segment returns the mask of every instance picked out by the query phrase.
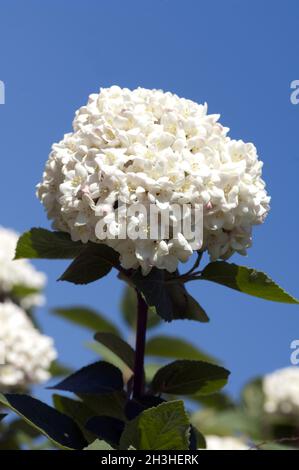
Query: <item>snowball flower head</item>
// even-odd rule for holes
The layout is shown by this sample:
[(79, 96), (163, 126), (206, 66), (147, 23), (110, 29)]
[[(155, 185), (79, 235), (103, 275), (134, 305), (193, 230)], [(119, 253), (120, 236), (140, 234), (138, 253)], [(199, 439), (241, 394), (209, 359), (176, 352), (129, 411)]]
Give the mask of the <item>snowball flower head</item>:
[(4, 353), (4, 365), (0, 364), (0, 386), (1, 390), (22, 389), (34, 384), (49, 380), (50, 374), (48, 370), (51, 363), (57, 356), (53, 343), (52, 338), (42, 335), (34, 326), (24, 310), (9, 301), (5, 301), (4, 303), (0, 303), (0, 340), (1, 352)]
[[(139, 203), (144, 205), (153, 204), (162, 210), (171, 209), (176, 204), (200, 204), (203, 208), (203, 250), (207, 250), (212, 260), (229, 258), (235, 251), (244, 255), (251, 244), (251, 230), (253, 225), (263, 222), (269, 209), (269, 201), (261, 175), (262, 162), (258, 160), (256, 149), (253, 144), (230, 139), (227, 135), (228, 129), (218, 122), (219, 115), (207, 115), (207, 105), (202, 105), (167, 92), (139, 88), (132, 91), (113, 86), (90, 96), (87, 105), (77, 110), (73, 123), (73, 132), (66, 134), (59, 143), (54, 144), (41, 182), (38, 186), (38, 196), (44, 205), (55, 229), (68, 232), (74, 240), (99, 242), (95, 229), (97, 222), (101, 219), (112, 224), (116, 233), (120, 231), (122, 222), (134, 227), (141, 224), (143, 216), (119, 217), (119, 200), (129, 204)], [(105, 239), (106, 243), (120, 253), (120, 261), (124, 268), (137, 268), (141, 266), (145, 275), (153, 266), (173, 272), (177, 267), (179, 261), (186, 262), (194, 250), (182, 232), (174, 239), (170, 233), (168, 237), (152, 239)]]
[[(20, 286), (39, 291), (43, 288), (46, 282), (46, 278), (45, 274), (37, 271), (29, 261), (25, 260), (19, 260), (13, 261), (15, 255), (15, 251), (18, 238), (18, 234), (11, 230), (6, 228), (0, 227), (0, 295), (9, 296), (15, 287)], [(43, 303), (44, 297), (38, 292), (33, 294), (27, 295), (19, 299), (22, 307), (26, 309)]]
[(299, 417), (299, 368), (294, 366), (281, 369), (267, 375), (263, 379), (263, 390), (265, 397), (265, 402), (264, 407), (266, 412), (270, 413), (297, 414)]
[(204, 438), (206, 438), (207, 450), (249, 450), (249, 447), (240, 439), (230, 436), (221, 437), (214, 435), (209, 435)]

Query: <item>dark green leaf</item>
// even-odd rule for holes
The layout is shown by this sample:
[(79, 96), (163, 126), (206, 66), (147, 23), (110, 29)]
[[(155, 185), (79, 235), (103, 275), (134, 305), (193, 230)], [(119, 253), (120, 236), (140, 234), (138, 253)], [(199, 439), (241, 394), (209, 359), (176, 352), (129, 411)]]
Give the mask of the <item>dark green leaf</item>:
[(24, 419), (29, 424), (38, 430), (55, 443), (69, 449), (81, 449), (86, 446), (86, 442), (80, 430), (74, 421), (67, 416), (61, 413), (55, 409), (50, 407), (44, 403), (29, 396), (20, 394), (0, 394), (0, 401), (4, 406), (9, 408), (15, 412)]
[(166, 321), (171, 321), (173, 318), (173, 312), (172, 303), (165, 286), (165, 271), (159, 269), (153, 268), (147, 276), (143, 276), (140, 270), (136, 271), (130, 279), (135, 284), (137, 288), (143, 295), (149, 307), (154, 307), (158, 315)]
[(201, 279), (210, 281), (221, 284), (244, 293), (257, 297), (277, 302), (292, 303), (297, 304), (299, 301), (290, 295), (280, 287), (270, 278), (264, 273), (248, 267), (228, 263), (223, 261), (224, 262), (212, 262), (206, 266), (202, 273)]
[(73, 242), (68, 234), (63, 232), (54, 232), (41, 228), (32, 228), (30, 231), (26, 232), (19, 238), (16, 249), (15, 259), (26, 258), (57, 259), (71, 259), (79, 255), (85, 245), (80, 242)]
[(169, 358), (181, 359), (200, 360), (210, 362), (217, 362), (217, 361), (197, 348), (191, 344), (182, 339), (175, 337), (161, 335), (152, 338), (147, 342), (146, 347), (146, 354), (150, 356)]
[(189, 437), (190, 423), (182, 401), (174, 401), (161, 404), (154, 408), (147, 409), (136, 418), (127, 424), (121, 437), (120, 446), (121, 449), (128, 449), (131, 445), (138, 450), (188, 450), (189, 446)]
[[(134, 330), (136, 330), (137, 320), (137, 299), (135, 289), (129, 286), (126, 286), (123, 295), (121, 303), (121, 308), (123, 315), (124, 319), (128, 326)], [(160, 324), (161, 319), (156, 313), (155, 308), (150, 307), (148, 311), (148, 315), (147, 328), (148, 329), (152, 328)]]
[(96, 394), (107, 393), (123, 389), (123, 379), (120, 370), (108, 363), (103, 361), (99, 361), (83, 368), (68, 377), (56, 385), (48, 388), (53, 389), (68, 391), (75, 393), (94, 393)]
[(60, 395), (54, 394), (52, 398), (53, 399), (53, 403), (56, 409), (61, 412), (73, 419), (78, 425), (88, 442), (90, 442), (95, 438), (86, 432), (85, 424), (90, 418), (94, 416), (94, 412), (89, 408), (83, 402), (66, 397)]
[(196, 393), (207, 394), (215, 392), (224, 386), (227, 382), (229, 371), (221, 367), (201, 361), (197, 361), (179, 360), (160, 368), (154, 377), (152, 383), (152, 390), (156, 393), (180, 394), (187, 395)]
[(135, 353), (131, 346), (118, 336), (111, 333), (106, 333), (99, 332), (94, 335), (95, 340), (99, 342), (109, 349), (120, 358), (121, 358), (124, 363), (132, 370), (134, 369)]
[(171, 282), (166, 284), (166, 288), (171, 301), (173, 312), (173, 319), (184, 319), (197, 321), (206, 323), (210, 320), (205, 311), (191, 295), (187, 291), (185, 287), (181, 282)]
[(79, 325), (87, 328), (94, 331), (109, 332), (113, 333), (118, 334), (118, 329), (107, 319), (101, 314), (89, 308), (78, 306), (80, 307), (56, 308), (53, 311), (53, 313), (67, 320)]
[(131, 420), (135, 418), (141, 413), (145, 410), (159, 405), (164, 402), (166, 401), (161, 398), (156, 396), (150, 395), (145, 395), (145, 396), (138, 398), (133, 398), (128, 400), (125, 407), (125, 412), (127, 419)]
[(193, 450), (195, 451), (199, 449), (205, 449), (206, 447), (206, 441), (204, 437), (199, 431), (199, 430), (192, 425), (190, 427), (190, 437), (189, 450)]
[(93, 414), (99, 416), (110, 416), (121, 420), (125, 420), (125, 416), (124, 412), (125, 404), (127, 399), (124, 391), (117, 392), (106, 394), (97, 395), (89, 394), (78, 394), (78, 395), (86, 406), (93, 411)]
[(113, 418), (109, 416), (95, 416), (90, 419), (86, 424), (86, 429), (94, 434), (101, 439), (110, 443), (118, 446), (120, 441), (121, 435), (124, 429), (125, 423), (119, 419)]
[(62, 281), (67, 281), (76, 284), (85, 284), (93, 282), (103, 277), (109, 273), (112, 268), (117, 266), (118, 264), (119, 255), (111, 248), (103, 244), (90, 244), (76, 257), (59, 279)]

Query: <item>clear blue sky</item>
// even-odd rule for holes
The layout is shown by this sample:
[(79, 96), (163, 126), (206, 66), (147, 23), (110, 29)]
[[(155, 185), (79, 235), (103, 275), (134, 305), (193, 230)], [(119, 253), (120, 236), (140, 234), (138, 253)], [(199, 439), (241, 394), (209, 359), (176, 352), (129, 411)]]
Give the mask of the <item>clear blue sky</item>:
[[(232, 258), (236, 262), (264, 270), (295, 295), (299, 296), (298, 275), (298, 151), (299, 107), (290, 103), (290, 81), (298, 79), (299, 5), (298, 1), (234, 0), (219, 1), (185, 0), (72, 0), (2, 0), (0, 11), (0, 79), (6, 84), (6, 105), (0, 106), (1, 204), (0, 224), (23, 231), (33, 226), (50, 226), (35, 195), (34, 185), (39, 181), (51, 144), (71, 129), (74, 111), (85, 103), (90, 93), (113, 84), (134, 88), (138, 86), (168, 90), (200, 102), (208, 101), (210, 112), (221, 113), (223, 123), (231, 128), (231, 136), (254, 142), (264, 163), (264, 175), (272, 200), (272, 210), (264, 226), (256, 228), (253, 247), (247, 259), (239, 256)], [(186, 322), (175, 322), (162, 328), (162, 332), (186, 338), (222, 359), (232, 373), (228, 390), (237, 393), (243, 383), (252, 376), (289, 365), (290, 342), (299, 336), (299, 307), (272, 303), (249, 297), (209, 283), (192, 284), (191, 290), (210, 315), (211, 323), (202, 325)], [(118, 309), (122, 286), (112, 275), (100, 282), (82, 288), (55, 281), (64, 268), (65, 262), (45, 261), (36, 264), (48, 274), (48, 307), (81, 303), (96, 307), (120, 324)], [(90, 334), (52, 317), (45, 308), (40, 310), (39, 317), (46, 331), (54, 336), (62, 359), (69, 364), (80, 366), (93, 359), (93, 354), (84, 349), (83, 342), (90, 338)]]

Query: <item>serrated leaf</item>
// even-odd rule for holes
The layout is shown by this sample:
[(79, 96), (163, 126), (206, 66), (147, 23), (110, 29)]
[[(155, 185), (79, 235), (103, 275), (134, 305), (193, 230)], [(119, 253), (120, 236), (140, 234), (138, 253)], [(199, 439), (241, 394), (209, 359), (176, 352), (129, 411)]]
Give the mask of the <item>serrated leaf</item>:
[(109, 349), (115, 354), (132, 370), (134, 369), (135, 353), (132, 347), (122, 339), (118, 336), (111, 333), (103, 332), (99, 332), (94, 335), (95, 340), (99, 342)]
[(74, 242), (67, 233), (47, 230), (42, 228), (32, 228), (31, 230), (21, 235), (18, 241), (16, 249), (15, 259), (25, 258), (56, 259), (71, 259), (79, 255), (85, 245), (80, 242)]
[(59, 383), (54, 386), (48, 387), (49, 389), (69, 391), (75, 393), (92, 393), (97, 394), (113, 392), (118, 390), (122, 390), (123, 386), (123, 380), (121, 371), (111, 364), (103, 361), (99, 361), (89, 365), (77, 371)]
[(170, 299), (172, 306), (173, 315), (173, 319), (184, 319), (197, 321), (206, 323), (209, 322), (209, 318), (203, 308), (199, 304), (187, 291), (185, 287), (182, 283), (172, 281), (166, 284), (166, 289)]
[(107, 442), (97, 439), (85, 448), (82, 450), (89, 451), (93, 450), (95, 451), (110, 450), (114, 450)]
[(269, 277), (264, 273), (251, 268), (221, 261), (217, 261), (207, 265), (202, 272), (201, 279), (210, 281), (221, 284), (244, 293), (267, 300), (278, 302), (298, 304), (298, 300), (290, 295), (279, 286)]
[(109, 332), (116, 334), (119, 334), (117, 327), (101, 314), (87, 307), (73, 306), (74, 307), (60, 308), (55, 308), (52, 312), (57, 315), (71, 322), (76, 324), (87, 328), (94, 331)]
[(223, 387), (227, 382), (229, 371), (216, 365), (201, 361), (179, 360), (160, 368), (154, 377), (151, 386), (152, 390), (156, 393), (165, 393), (177, 395), (178, 394), (189, 395), (197, 393), (206, 394), (213, 393)]
[(43, 434), (56, 444), (68, 449), (83, 449), (86, 445), (86, 441), (76, 423), (70, 418), (42, 402), (27, 395), (17, 394), (0, 394), (0, 401), (4, 406), (9, 408), (23, 418), (28, 424), (32, 426)]
[(113, 267), (118, 266), (119, 255), (111, 248), (103, 244), (90, 244), (76, 257), (59, 279), (61, 281), (67, 281), (76, 284), (87, 284), (95, 281), (107, 275)]
[(213, 358), (200, 350), (191, 344), (184, 340), (179, 338), (163, 335), (159, 335), (148, 340), (146, 347), (146, 354), (150, 356), (169, 358), (182, 359), (199, 360), (203, 361), (216, 363), (217, 361)]
[(153, 408), (148, 409), (143, 412), (136, 418), (127, 424), (121, 437), (120, 446), (121, 449), (127, 449), (131, 446), (138, 450), (188, 450), (189, 446), (189, 435), (190, 423), (182, 401), (173, 401), (164, 403)]

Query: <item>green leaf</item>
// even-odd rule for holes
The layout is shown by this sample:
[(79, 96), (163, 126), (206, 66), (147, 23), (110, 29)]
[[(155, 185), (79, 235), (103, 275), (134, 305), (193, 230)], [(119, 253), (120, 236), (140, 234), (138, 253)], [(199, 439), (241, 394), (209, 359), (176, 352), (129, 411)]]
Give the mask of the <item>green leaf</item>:
[(146, 354), (150, 356), (179, 359), (183, 359), (198, 360), (216, 363), (217, 361), (191, 344), (182, 339), (174, 337), (164, 335), (160, 335), (152, 338), (147, 342), (146, 347)]
[(87, 342), (83, 344), (86, 346), (86, 347), (94, 352), (104, 360), (109, 363), (112, 364), (116, 367), (122, 371), (124, 377), (127, 381), (132, 375), (132, 370), (127, 366), (123, 360), (108, 348), (98, 342)]
[(99, 342), (109, 349), (120, 358), (121, 358), (124, 363), (132, 370), (134, 369), (135, 353), (131, 346), (118, 336), (111, 333), (103, 332), (99, 332), (94, 335), (95, 340)]
[(89, 365), (77, 371), (59, 383), (54, 386), (48, 387), (49, 389), (69, 391), (75, 393), (92, 393), (96, 394), (107, 393), (123, 389), (123, 380), (121, 371), (111, 364), (103, 361), (99, 361)]
[(148, 306), (155, 308), (157, 314), (166, 321), (170, 322), (173, 318), (173, 310), (171, 300), (166, 289), (165, 284), (165, 271), (159, 269), (153, 268), (147, 276), (143, 276), (140, 270), (134, 272), (133, 276), (130, 279), (136, 286), (138, 290), (142, 293)]
[(89, 308), (77, 306), (79, 307), (75, 307), (61, 308), (55, 308), (52, 312), (57, 315), (71, 322), (87, 328), (94, 331), (109, 332), (116, 334), (119, 334), (118, 330), (114, 324), (107, 319), (101, 314)]
[(128, 449), (131, 445), (138, 450), (189, 450), (189, 439), (190, 423), (182, 401), (173, 401), (164, 403), (156, 407), (144, 411), (136, 418), (127, 424), (121, 438), (120, 445), (120, 449)]
[(102, 450), (114, 450), (108, 443), (102, 440), (97, 439), (87, 447), (82, 450), (89, 450), (87, 451), (93, 450), (97, 451)]
[(71, 368), (57, 361), (53, 361), (50, 366), (49, 371), (52, 377), (56, 377), (68, 375), (72, 373), (73, 371)]
[(286, 292), (264, 273), (248, 267), (228, 263), (224, 261), (220, 262), (216, 261), (207, 265), (202, 272), (201, 279), (211, 281), (231, 288), (250, 295), (272, 301), (279, 302), (298, 304), (299, 301)]
[(80, 398), (87, 407), (92, 410), (94, 415), (101, 416), (110, 416), (122, 420), (126, 419), (124, 411), (127, 399), (126, 395), (124, 391), (113, 392), (113, 393), (97, 395), (89, 394), (77, 394)]
[[(134, 330), (136, 330), (137, 320), (137, 299), (135, 289), (129, 286), (126, 286), (123, 293), (121, 304), (121, 309), (124, 319), (128, 326)], [(161, 319), (156, 313), (155, 308), (150, 307), (148, 311), (147, 329), (153, 328), (161, 323)]]
[(113, 249), (103, 244), (89, 244), (74, 260), (58, 280), (67, 281), (76, 284), (87, 284), (95, 281), (103, 277), (109, 273), (112, 268), (118, 266), (119, 256)]
[(143, 295), (148, 305), (153, 308), (160, 317), (166, 321), (170, 321), (174, 319), (185, 319), (194, 320), (202, 322), (208, 322), (209, 318), (204, 310), (192, 296), (187, 291), (183, 283), (175, 280), (174, 276), (163, 270), (155, 268), (146, 276), (143, 276), (140, 270), (136, 271), (130, 279), (130, 280)]
[(40, 289), (29, 287), (25, 285), (14, 285), (12, 288), (11, 292), (11, 296), (17, 298), (22, 298), (39, 293), (40, 291)]
[(262, 378), (257, 378), (252, 381), (245, 386), (242, 391), (241, 398), (241, 404), (247, 414), (253, 416), (257, 417), (259, 419), (263, 419), (265, 398), (263, 390), (262, 382)]
[(205, 435), (211, 435), (215, 434), (221, 436), (229, 436), (241, 434), (245, 435), (249, 435), (252, 437), (259, 437), (261, 429), (259, 424), (253, 419), (247, 415), (240, 409), (232, 409), (218, 412), (210, 408), (198, 412), (191, 416), (191, 420), (194, 425), (199, 427)]
[(50, 407), (44, 403), (27, 395), (17, 394), (0, 394), (0, 401), (4, 406), (9, 408), (23, 418), (28, 424), (32, 426), (43, 434), (56, 444), (68, 449), (82, 449), (87, 444), (80, 430), (76, 424), (72, 419), (53, 408)]
[(26, 258), (57, 259), (71, 259), (79, 255), (85, 245), (80, 242), (74, 242), (67, 233), (54, 231), (54, 232), (41, 228), (32, 228), (30, 231), (26, 232), (19, 238), (16, 249), (15, 259)]
[(152, 389), (155, 393), (161, 393), (190, 395), (195, 393), (208, 394), (219, 390), (226, 384), (229, 375), (229, 371), (216, 365), (201, 361), (178, 360), (161, 368), (154, 377), (151, 385)]
[(94, 412), (89, 408), (83, 402), (66, 397), (60, 395), (54, 394), (52, 398), (53, 399), (53, 403), (56, 409), (61, 412), (73, 419), (77, 424), (86, 438), (89, 443), (95, 438), (91, 434), (86, 432), (85, 424), (90, 418), (94, 416)]
[(173, 314), (173, 319), (184, 319), (197, 321), (207, 323), (205, 322), (209, 322), (209, 318), (203, 308), (199, 304), (187, 291), (184, 285), (179, 282), (172, 282), (166, 284), (166, 289), (171, 301)]

